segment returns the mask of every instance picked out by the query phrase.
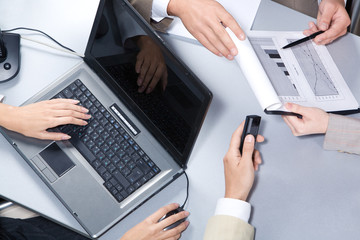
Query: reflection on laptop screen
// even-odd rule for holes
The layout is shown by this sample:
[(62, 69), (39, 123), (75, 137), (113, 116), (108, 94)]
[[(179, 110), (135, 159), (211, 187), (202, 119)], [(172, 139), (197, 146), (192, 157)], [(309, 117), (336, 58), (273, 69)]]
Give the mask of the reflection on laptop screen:
[(166, 145), (170, 142), (173, 147), (170, 151), (174, 152), (179, 161), (184, 161), (184, 155), (188, 155), (191, 149), (199, 127), (199, 122), (204, 114), (203, 103), (208, 93), (201, 91), (194, 81), (189, 81), (189, 77), (179, 63), (175, 61), (171, 55), (153, 38), (152, 34), (148, 35), (139, 24), (139, 19), (131, 15), (120, 1), (109, 2), (104, 10), (103, 17), (98, 26), (97, 34), (90, 52), (97, 61), (111, 76), (115, 81), (114, 90), (120, 98), (125, 99), (129, 106), (149, 129), (151, 129), (159, 141)]

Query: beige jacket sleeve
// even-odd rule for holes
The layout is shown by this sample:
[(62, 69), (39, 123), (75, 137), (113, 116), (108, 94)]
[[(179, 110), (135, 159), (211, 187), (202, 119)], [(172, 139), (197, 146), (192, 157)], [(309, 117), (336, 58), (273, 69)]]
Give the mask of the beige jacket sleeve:
[(165, 32), (169, 25), (171, 24), (172, 20), (173, 19), (168, 18), (164, 18), (162, 21), (158, 22), (151, 20), (151, 16), (152, 6), (153, 1), (151, 0), (129, 0), (129, 1), (132, 5), (147, 22), (150, 23), (153, 28), (158, 31)]
[(243, 221), (238, 218), (231, 216), (221, 215), (217, 215), (210, 218), (207, 225), (204, 236), (204, 240), (250, 240), (254, 239), (254, 228), (249, 224)]
[(342, 151), (350, 153), (360, 154), (360, 119), (352, 118), (334, 114), (330, 114), (328, 126), (324, 141), (324, 148), (327, 150), (335, 150)]

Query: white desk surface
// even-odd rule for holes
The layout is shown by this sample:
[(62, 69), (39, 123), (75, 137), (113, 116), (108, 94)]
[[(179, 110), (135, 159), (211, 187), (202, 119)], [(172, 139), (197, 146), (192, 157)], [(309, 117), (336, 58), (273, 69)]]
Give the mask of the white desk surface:
[[(224, 183), (222, 158), (227, 150), (231, 134), (248, 114), (257, 114), (263, 117), (260, 133), (266, 137), (266, 142), (257, 146), (262, 154), (263, 162), (257, 174), (253, 190), (248, 200), (252, 205), (251, 224), (256, 227), (256, 240), (351, 239), (358, 239), (360, 235), (360, 206), (359, 202), (360, 196), (360, 160), (360, 156), (322, 150), (323, 136), (294, 137), (280, 116), (264, 115), (249, 86), (236, 63), (215, 56), (198, 44), (164, 35), (164, 37), (179, 56), (213, 92), (214, 98), (190, 159), (187, 172), (190, 179), (190, 196), (186, 209), (192, 213), (189, 217), (190, 225), (182, 235), (182, 239), (190, 240), (201, 239), (208, 219), (213, 214), (217, 199), (224, 195)], [(79, 231), (84, 231), (32, 170), (7, 142), (4, 138), (0, 135), (0, 195), (26, 206), (56, 221)], [(38, 45), (24, 44), (21, 49), (22, 59), (22, 70), (15, 80), (0, 85), (0, 93), (7, 95), (6, 103), (17, 105), (54, 80), (78, 61), (78, 59), (47, 50), (37, 51)], [(162, 206), (172, 202), (182, 203), (185, 197), (185, 178), (181, 177), (150, 200), (100, 238), (104, 240), (117, 240), (127, 230)], [(358, 101), (360, 102), (360, 68), (356, 67), (360, 60), (360, 38), (352, 35), (348, 35), (328, 46), (335, 61)], [(253, 28), (259, 30), (304, 30), (310, 18), (268, 0), (262, 0)], [(42, 64), (33, 60), (35, 55), (47, 60)], [(3, 29), (8, 28), (10, 22), (2, 18)], [(49, 30), (53, 29), (50, 20), (47, 24)], [(0, 7), (0, 16), (7, 11)]]

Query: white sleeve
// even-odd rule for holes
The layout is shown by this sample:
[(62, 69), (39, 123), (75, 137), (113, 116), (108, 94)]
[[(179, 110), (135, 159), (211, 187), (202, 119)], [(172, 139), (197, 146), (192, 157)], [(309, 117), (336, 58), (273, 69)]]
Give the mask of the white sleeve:
[(0, 102), (1, 104), (5, 96), (0, 94)]
[(251, 210), (251, 205), (247, 202), (240, 200), (229, 198), (220, 198), (217, 202), (216, 210), (214, 215), (227, 215), (235, 217), (240, 219), (246, 222), (248, 222), (250, 216)]
[(170, 1), (171, 0), (153, 0), (152, 6), (151, 17), (154, 21), (159, 22), (163, 19), (167, 17), (171, 17), (167, 14), (167, 8)]

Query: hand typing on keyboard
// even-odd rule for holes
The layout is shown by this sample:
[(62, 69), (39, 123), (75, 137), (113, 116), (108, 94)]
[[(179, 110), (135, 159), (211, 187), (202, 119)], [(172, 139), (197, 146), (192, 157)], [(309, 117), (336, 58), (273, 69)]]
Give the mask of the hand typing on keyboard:
[(91, 116), (85, 113), (89, 111), (85, 108), (77, 105), (78, 100), (68, 99), (54, 99), (31, 104), (20, 107), (15, 107), (0, 103), (0, 125), (8, 129), (22, 134), (29, 137), (47, 140), (66, 140), (70, 138), (69, 135), (59, 132), (49, 132), (47, 129), (66, 124), (71, 124), (83, 126), (87, 125), (87, 121)]

